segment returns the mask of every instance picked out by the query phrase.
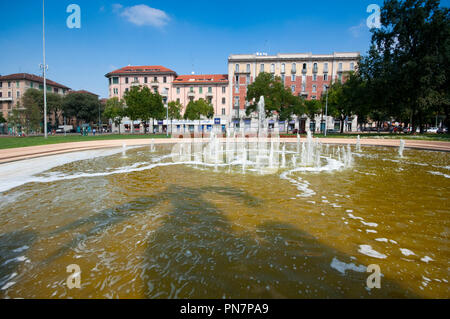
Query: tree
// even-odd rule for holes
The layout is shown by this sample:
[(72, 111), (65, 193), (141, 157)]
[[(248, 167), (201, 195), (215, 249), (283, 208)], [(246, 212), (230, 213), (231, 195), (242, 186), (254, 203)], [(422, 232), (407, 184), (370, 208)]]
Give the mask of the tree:
[(97, 97), (88, 93), (74, 92), (70, 93), (63, 98), (62, 104), (62, 108), (64, 116), (69, 117), (76, 117), (78, 122), (90, 123), (95, 121), (98, 116), (99, 108), (101, 111), (101, 104)]
[(172, 126), (172, 120), (175, 119), (180, 120), (182, 117), (181, 113), (183, 107), (179, 101), (172, 101), (168, 103), (168, 115), (171, 121), (171, 128)]
[(145, 124), (150, 120), (158, 119), (163, 119), (164, 117), (165, 110), (161, 95), (158, 93), (152, 93), (148, 87), (142, 86), (133, 86), (129, 91), (125, 93), (124, 98), (127, 105), (126, 114), (133, 122), (140, 119), (143, 123), (145, 129)]
[(184, 115), (184, 118), (191, 121), (198, 120), (200, 126), (200, 121), (202, 117), (211, 118), (214, 116), (214, 110), (213, 106), (203, 99), (200, 99), (196, 101), (191, 101), (189, 102)]
[[(16, 113), (16, 116), (18, 116), (22, 119), (21, 124), (28, 135), (31, 129), (36, 132), (40, 131), (40, 127), (43, 122), (43, 92), (35, 89), (28, 89), (24, 94), (16, 109), (20, 114)], [(20, 106), (23, 105), (23, 107)]]
[(4, 119), (3, 114), (0, 114), (0, 124), (5, 123), (7, 122), (5, 118)]
[(448, 123), (450, 75), (450, 12), (448, 8), (440, 6), (440, 0), (409, 0), (405, 1), (391, 0), (386, 0), (381, 11), (381, 21), (382, 27), (373, 31), (371, 48), (368, 55), (361, 63), (361, 71), (363, 75), (368, 77), (369, 90), (372, 96), (380, 99), (377, 103), (381, 114), (387, 113), (393, 116), (401, 116), (409, 112), (412, 120), (413, 133), (418, 125), (422, 134), (428, 116), (433, 112), (442, 112), (446, 114)]
[(115, 125), (119, 127), (119, 134), (121, 133), (120, 130), (120, 126), (122, 122), (123, 117), (125, 117), (124, 103), (123, 100), (119, 100), (116, 96), (112, 98), (107, 100), (105, 110), (103, 114), (105, 117), (113, 121)]

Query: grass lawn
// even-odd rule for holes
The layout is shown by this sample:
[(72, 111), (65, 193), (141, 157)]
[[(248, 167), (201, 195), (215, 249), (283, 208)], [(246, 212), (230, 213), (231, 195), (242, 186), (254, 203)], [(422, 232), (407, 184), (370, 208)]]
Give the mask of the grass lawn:
[(44, 145), (54, 144), (73, 142), (99, 141), (104, 140), (129, 139), (139, 139), (162, 138), (166, 138), (166, 135), (155, 135), (151, 134), (145, 135), (120, 135), (116, 134), (110, 135), (85, 136), (83, 136), (76, 134), (78, 135), (56, 136), (50, 136), (46, 139), (40, 136), (36, 137), (0, 137), (0, 149), (5, 149)]

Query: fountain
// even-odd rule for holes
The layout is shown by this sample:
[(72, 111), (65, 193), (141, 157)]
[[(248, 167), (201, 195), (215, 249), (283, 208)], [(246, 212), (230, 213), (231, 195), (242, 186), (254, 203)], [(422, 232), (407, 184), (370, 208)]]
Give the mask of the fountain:
[(401, 157), (402, 159), (404, 151), (405, 147), (405, 141), (403, 140), (400, 141), (399, 152), (399, 157)]

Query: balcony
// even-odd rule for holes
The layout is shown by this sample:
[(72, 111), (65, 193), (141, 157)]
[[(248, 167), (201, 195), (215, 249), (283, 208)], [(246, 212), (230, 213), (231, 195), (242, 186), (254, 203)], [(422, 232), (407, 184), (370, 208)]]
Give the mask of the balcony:
[(188, 97), (195, 97), (195, 92), (194, 91), (190, 91), (189, 93), (188, 91)]
[(214, 96), (212, 92), (207, 92), (206, 95), (208, 97), (213, 97)]
[(0, 100), (0, 102), (12, 102), (13, 100), (13, 98), (11, 97), (1, 97)]

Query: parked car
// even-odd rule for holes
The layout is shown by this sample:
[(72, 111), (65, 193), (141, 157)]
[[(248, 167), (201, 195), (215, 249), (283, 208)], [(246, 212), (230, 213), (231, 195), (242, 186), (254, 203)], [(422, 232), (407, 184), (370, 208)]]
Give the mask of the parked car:
[(439, 128), (435, 127), (432, 127), (428, 129), (427, 132), (427, 133), (436, 134), (438, 133)]
[(442, 127), (438, 129), (437, 133), (440, 134), (448, 134), (448, 128), (446, 127)]

